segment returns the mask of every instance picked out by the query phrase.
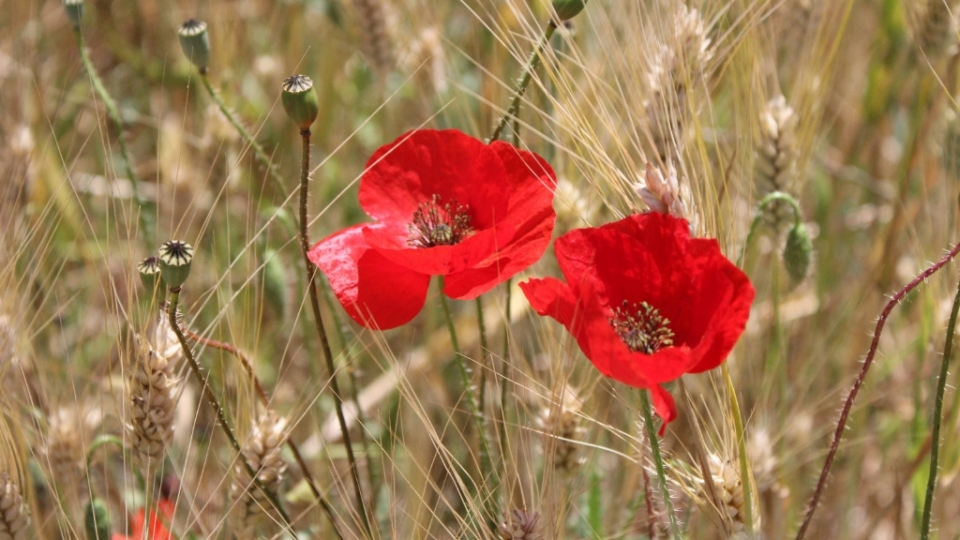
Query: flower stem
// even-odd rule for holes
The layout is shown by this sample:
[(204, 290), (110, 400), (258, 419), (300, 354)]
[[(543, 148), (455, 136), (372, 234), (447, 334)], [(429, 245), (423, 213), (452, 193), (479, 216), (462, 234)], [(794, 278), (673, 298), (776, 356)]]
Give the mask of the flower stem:
[(155, 241), (155, 231), (154, 208), (141, 196), (139, 182), (134, 172), (125, 141), (124, 132), (124, 124), (115, 101), (102, 83), (85, 46), (81, 31), (77, 28), (75, 35), (82, 62), (95, 92), (104, 105), (108, 116), (117, 131), (117, 139), (125, 174), (129, 180), (134, 201), (138, 207), (136, 211), (139, 223), (147, 245), (153, 245)]
[(940, 442), (940, 435), (943, 401), (948, 373), (948, 367), (951, 359), (956, 322), (960, 308), (960, 282), (953, 304), (947, 328), (943, 355), (934, 404), (929, 471), (921, 524), (921, 540), (927, 540), (929, 536), (932, 506), (936, 484)]
[(368, 537), (372, 538), (372, 527), (367, 514), (356, 458), (354, 454), (343, 410), (343, 400), (336, 377), (337, 371), (335, 366), (331, 348), (321, 314), (316, 283), (316, 266), (312, 264), (309, 258), (309, 240), (307, 232), (307, 204), (308, 196), (310, 137), (311, 133), (309, 129), (301, 130), (302, 148), (299, 219), (300, 223), (300, 241), (306, 269), (308, 290), (311, 308), (329, 376), (330, 386), (334, 399), (335, 409), (351, 471), (358, 511)]
[(649, 396), (647, 390), (640, 390), (641, 402), (641, 411), (649, 440), (653, 459), (656, 468), (658, 484), (660, 492), (670, 523), (670, 527), (673, 537), (678, 540), (683, 540), (679, 527), (668, 488), (664, 465), (662, 455), (660, 449), (658, 437), (651, 413), (651, 406)]
[(206, 71), (200, 71), (200, 79), (209, 96), (214, 102), (227, 119), (253, 151), (255, 158), (277, 184), (281, 184), (280, 176), (274, 164), (263, 148), (241, 123), (225, 104), (220, 96), (211, 85), (208, 75)]
[(877, 321), (872, 341), (859, 373), (845, 401), (840, 414), (830, 447), (817, 484), (805, 511), (805, 516), (795, 540), (802, 540), (811, 522), (825, 487), (827, 478), (839, 447), (840, 440), (845, 430), (847, 421), (854, 402), (876, 355), (880, 338), (887, 319), (892, 311), (907, 294), (924, 282), (948, 263), (960, 253), (960, 243), (957, 243), (945, 256), (922, 272), (896, 293), (891, 298), (882, 311)]
[(721, 372), (726, 384), (730, 403), (730, 407), (733, 414), (735, 433), (737, 439), (738, 457), (743, 495), (744, 516), (748, 531), (754, 532), (753, 507), (752, 503), (753, 495), (753, 484), (750, 480), (750, 471), (746, 446), (744, 423), (741, 410), (731, 375), (726, 360), (721, 365)]
[[(443, 311), (454, 352), (455, 360), (465, 394), (467, 405), (475, 425), (481, 445), (480, 452), (481, 472), (483, 479), (478, 486), (485, 484), (485, 479), (492, 471), (490, 447), (485, 428), (485, 423), (479, 403), (471, 381), (471, 372), (467, 365), (460, 348), (453, 319), (444, 292), (444, 279), (441, 275), (439, 278), (441, 306)], [(487, 515), (488, 526), (493, 527), (492, 531), (496, 532), (496, 519), (499, 515)]]
[[(182, 332), (190, 339), (216, 349), (222, 350), (236, 357), (245, 372), (253, 383), (260, 402), (265, 406), (269, 406), (269, 400), (259, 379), (256, 375), (250, 362), (241, 351), (231, 344), (204, 337), (184, 327)], [(314, 496), (326, 513), (338, 538), (343, 540), (343, 536), (339, 528), (332, 508), (324, 496), (319, 490), (296, 444), (291, 437), (287, 437), (287, 444), (303, 474), (306, 481)]]
[(176, 317), (179, 300), (180, 287), (171, 287), (169, 291), (168, 318), (170, 326), (176, 335), (192, 373), (200, 384), (204, 395), (213, 408), (219, 424), (227, 437), (231, 445), (237, 453), (239, 459), (257, 487), (268, 499), (280, 515), (288, 531), (297, 536), (291, 524), (290, 519), (281, 505), (278, 498), (257, 479), (257, 474), (243, 455), (241, 446), (233, 430), (228, 422), (222, 406), (214, 393), (206, 375), (204, 375), (189, 345)]
[(801, 210), (799, 204), (794, 197), (786, 193), (779, 191), (768, 193), (757, 205), (757, 211), (751, 225), (737, 261), (737, 267), (742, 268), (746, 252), (754, 237), (763, 217), (763, 211), (766, 206), (778, 201), (787, 203), (792, 208), (794, 216), (794, 225), (798, 224), (801, 219)]
[(518, 121), (518, 115), (522, 98), (531, 80), (533, 71), (538, 67), (543, 53), (552, 36), (557, 28), (555, 22), (551, 21), (548, 24), (535, 49), (528, 59), (521, 77), (518, 81), (516, 90), (507, 111), (501, 118), (488, 142), (489, 143), (500, 139), (503, 134), (503, 130), (511, 119)]

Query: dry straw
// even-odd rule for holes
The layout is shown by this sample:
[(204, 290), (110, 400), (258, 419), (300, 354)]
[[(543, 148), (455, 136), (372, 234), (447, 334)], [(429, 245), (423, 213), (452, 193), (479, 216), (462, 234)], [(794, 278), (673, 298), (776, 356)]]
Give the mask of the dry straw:
[(388, 71), (394, 66), (394, 45), (390, 35), (387, 20), (387, 13), (385, 3), (380, 0), (353, 0), (359, 17), (359, 23), (363, 39), (363, 51), (368, 57), (373, 67), (380, 73)]
[(515, 509), (509, 516), (506, 521), (499, 526), (500, 536), (503, 540), (541, 540), (543, 537), (542, 528), (540, 524), (540, 514), (537, 512), (528, 512), (522, 509)]
[[(287, 439), (287, 420), (272, 411), (268, 411), (255, 422), (242, 448), (243, 457), (255, 473), (258, 482), (273, 495), (277, 495), (286, 465), (281, 456), (281, 450)], [(242, 539), (250, 539), (262, 536), (262, 529), (272, 523), (277, 522), (277, 518), (269, 510), (272, 506), (266, 495), (256, 486), (247, 469), (241, 463), (235, 467), (236, 476), (233, 487), (233, 493), (237, 508), (236, 522), (237, 534)]]
[(911, 2), (907, 5), (908, 12), (912, 14), (914, 40), (923, 53), (929, 58), (935, 58), (951, 54), (956, 51), (957, 25), (954, 16), (956, 2), (952, 0), (927, 0), (925, 3), (921, 1)]
[(571, 472), (577, 469), (584, 460), (578, 456), (577, 448), (587, 430), (581, 425), (581, 415), (582, 401), (571, 388), (565, 387), (560, 393), (559, 400), (543, 410), (539, 419), (540, 426), (546, 439), (544, 442), (545, 454), (552, 457), (553, 467), (560, 472)]
[(141, 339), (138, 349), (136, 364), (130, 390), (132, 409), (131, 421), (129, 428), (133, 448), (144, 463), (159, 463), (172, 438), (179, 380), (175, 375), (177, 366), (183, 358), (183, 351), (165, 316), (161, 314), (150, 343)]
[(0, 540), (19, 540), (27, 538), (29, 520), (27, 510), (22, 498), (19, 487), (10, 477), (6, 471), (1, 471), (0, 476)]
[(693, 89), (703, 84), (704, 75), (713, 56), (713, 52), (705, 23), (698, 11), (681, 4), (674, 20), (672, 32), (657, 49), (648, 72), (648, 87), (649, 96), (644, 105), (652, 143), (661, 163), (668, 164), (680, 158), (683, 150), (684, 130), (690, 110), (689, 96)]
[[(796, 187), (796, 164), (798, 153), (796, 137), (797, 117), (792, 107), (787, 104), (784, 97), (780, 95), (768, 101), (760, 112), (760, 138), (756, 151), (756, 181), (760, 198), (777, 191), (793, 194)], [(791, 219), (791, 210), (788, 205), (775, 201), (767, 207), (765, 217), (770, 224), (777, 227)]]

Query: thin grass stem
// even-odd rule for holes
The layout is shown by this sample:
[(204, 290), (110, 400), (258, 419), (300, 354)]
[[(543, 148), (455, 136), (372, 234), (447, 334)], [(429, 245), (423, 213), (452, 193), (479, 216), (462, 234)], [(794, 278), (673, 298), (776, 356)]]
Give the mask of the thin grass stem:
[[(478, 484), (478, 488), (484, 484), (487, 477), (492, 474), (491, 454), (490, 445), (486, 432), (484, 420), (480, 404), (471, 381), (471, 373), (466, 363), (465, 358), (461, 351), (456, 331), (455, 324), (444, 293), (444, 278), (440, 276), (439, 281), (441, 305), (450, 337), (455, 359), (469, 412), (474, 421), (480, 441), (480, 462), (482, 481)], [(496, 534), (495, 515), (487, 515), (487, 523)]]
[(117, 140), (125, 173), (130, 183), (133, 198), (138, 207), (136, 211), (140, 227), (144, 234), (147, 245), (155, 245), (155, 230), (154, 208), (143, 198), (138, 179), (134, 172), (124, 136), (125, 126), (116, 103), (100, 79), (87, 50), (80, 29), (75, 29), (75, 35), (82, 62), (95, 92), (104, 105), (108, 116), (117, 131)]
[(286, 529), (296, 537), (296, 533), (291, 524), (290, 519), (281, 505), (279, 499), (257, 479), (257, 471), (254, 471), (243, 455), (241, 446), (234, 432), (227, 419), (223, 408), (213, 391), (207, 376), (203, 372), (193, 353), (181, 328), (176, 315), (179, 301), (180, 287), (171, 287), (169, 291), (168, 318), (170, 326), (177, 337), (192, 374), (200, 384), (204, 395), (213, 408), (219, 424), (237, 454), (238, 458), (257, 487), (268, 499), (282, 518)]
[(212, 86), (206, 71), (200, 71), (200, 78), (202, 83), (208, 94), (228, 121), (235, 129), (253, 151), (255, 158), (277, 184), (281, 184), (280, 176), (275, 165), (263, 148), (242, 124), (233, 113), (225, 104), (219, 94)]
[(943, 404), (949, 365), (952, 355), (954, 333), (960, 305), (960, 283), (958, 283), (957, 292), (954, 299), (948, 324), (944, 347), (944, 351), (938, 378), (937, 390), (934, 402), (933, 421), (931, 440), (929, 471), (921, 523), (921, 540), (928, 540), (930, 531), (933, 499), (936, 485), (939, 460), (940, 434)]
[(749, 530), (753, 532), (754, 521), (753, 516), (753, 484), (750, 480), (750, 471), (743, 418), (735, 388), (726, 360), (721, 365), (721, 373), (725, 382), (733, 415), (735, 434), (737, 441), (738, 460), (743, 491), (743, 502), (745, 522)]
[[(190, 339), (216, 349), (222, 350), (236, 357), (244, 371), (253, 383), (260, 402), (265, 406), (269, 406), (269, 399), (259, 379), (254, 372), (252, 365), (243, 353), (232, 344), (204, 337), (184, 327), (182, 332)], [(324, 495), (320, 492), (312, 475), (296, 444), (291, 437), (287, 437), (286, 441), (289, 448), (302, 472), (311, 491), (327, 515), (338, 538), (344, 540), (336, 520), (332, 508)]]
[(641, 411), (649, 440), (653, 459), (657, 473), (658, 488), (669, 520), (671, 533), (675, 540), (683, 540), (668, 488), (664, 464), (659, 444), (659, 439), (652, 419), (650, 399), (647, 390), (640, 390)]

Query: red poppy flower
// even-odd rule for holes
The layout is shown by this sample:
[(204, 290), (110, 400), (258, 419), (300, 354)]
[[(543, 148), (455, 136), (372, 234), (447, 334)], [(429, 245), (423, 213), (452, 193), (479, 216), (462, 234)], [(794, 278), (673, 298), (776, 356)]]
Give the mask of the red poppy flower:
[(157, 501), (157, 511), (151, 511), (149, 521), (149, 532), (144, 536), (146, 525), (146, 513), (144, 509), (139, 509), (131, 518), (131, 535), (129, 536), (117, 533), (113, 534), (111, 540), (172, 540), (174, 537), (164, 524), (168, 523), (172, 520), (175, 510), (175, 503), (168, 499), (162, 498)]
[(308, 256), (327, 276), (335, 295), (351, 317), (361, 325), (382, 329), (394, 328), (411, 320), (423, 308), (431, 276), (444, 276), (444, 293), (453, 299), (473, 299), (539, 260), (549, 243), (556, 216), (551, 204), (557, 179), (551, 167), (539, 156), (502, 142), (488, 144), (455, 130), (421, 130), (408, 133), (375, 151), (360, 182), (359, 203), (376, 222), (349, 227), (326, 238), (314, 246)]
[(690, 239), (688, 222), (659, 212), (630, 216), (620, 221), (595, 228), (575, 230), (555, 240), (555, 253), (566, 282), (554, 278), (534, 279), (519, 285), (535, 310), (560, 322), (572, 333), (586, 357), (605, 375), (626, 384), (651, 391), (655, 409), (664, 421), (661, 432), (677, 415), (674, 400), (660, 385), (678, 378), (685, 373), (698, 373), (718, 367), (732, 349), (745, 327), (755, 292), (747, 276), (722, 255), (715, 239)]

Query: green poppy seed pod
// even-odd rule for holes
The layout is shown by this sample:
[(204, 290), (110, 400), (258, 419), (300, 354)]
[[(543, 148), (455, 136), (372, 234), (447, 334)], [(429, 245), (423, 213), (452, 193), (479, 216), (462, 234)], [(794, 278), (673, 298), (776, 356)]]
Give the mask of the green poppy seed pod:
[(141, 280), (146, 290), (152, 293), (162, 281), (161, 271), (158, 259), (155, 255), (146, 258), (137, 265), (137, 269), (140, 275)]
[(208, 66), (210, 49), (209, 40), (206, 23), (197, 19), (187, 19), (178, 29), (178, 35), (181, 47), (184, 53), (193, 64), (199, 68), (201, 72), (205, 72)]
[(109, 511), (105, 503), (100, 498), (93, 498), (88, 504), (86, 509), (84, 523), (87, 540), (109, 540), (111, 537), (111, 523)]
[(557, 20), (560, 22), (566, 21), (576, 16), (584, 9), (585, 5), (588, 0), (553, 0), (552, 4), (552, 8)]
[(191, 264), (194, 253), (194, 249), (190, 244), (177, 240), (171, 240), (162, 244), (159, 251), (159, 264), (163, 281), (172, 289), (179, 288), (185, 281), (189, 274)]
[(301, 131), (307, 131), (312, 123), (316, 120), (319, 110), (319, 101), (311, 79), (307, 76), (298, 74), (285, 79), (282, 86), (282, 93), (281, 98), (284, 109)]
[(63, 0), (62, 2), (66, 12), (67, 16), (75, 30), (79, 29), (83, 14), (83, 0)]
[(784, 265), (790, 277), (794, 283), (798, 283), (804, 280), (808, 273), (811, 263), (813, 248), (811, 239), (806, 226), (801, 223), (797, 223), (788, 233), (784, 247), (783, 254)]

